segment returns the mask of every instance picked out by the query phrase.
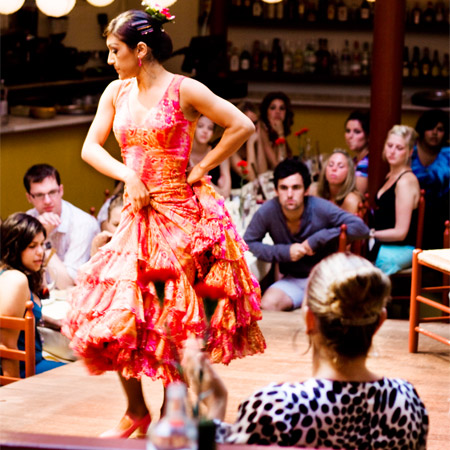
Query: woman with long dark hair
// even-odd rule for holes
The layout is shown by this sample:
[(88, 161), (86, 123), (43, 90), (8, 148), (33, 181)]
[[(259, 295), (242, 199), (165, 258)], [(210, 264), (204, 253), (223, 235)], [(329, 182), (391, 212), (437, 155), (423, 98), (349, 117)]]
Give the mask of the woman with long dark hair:
[[(0, 295), (0, 314), (15, 317), (24, 317), (26, 304), (30, 299), (33, 303), (33, 313), (35, 317), (35, 347), (36, 373), (40, 373), (62, 365), (62, 363), (44, 359), (42, 353), (42, 341), (38, 331), (37, 326), (42, 317), (42, 306), (38, 294), (41, 290), (43, 282), (43, 268), (45, 252), (44, 243), (46, 236), (45, 228), (37, 219), (24, 213), (15, 213), (8, 217), (1, 225)], [(24, 334), (18, 331), (4, 329), (0, 334), (0, 343), (8, 348), (24, 350)], [(3, 376), (24, 377), (24, 368), (19, 366), (19, 361), (4, 359), (2, 365)]]

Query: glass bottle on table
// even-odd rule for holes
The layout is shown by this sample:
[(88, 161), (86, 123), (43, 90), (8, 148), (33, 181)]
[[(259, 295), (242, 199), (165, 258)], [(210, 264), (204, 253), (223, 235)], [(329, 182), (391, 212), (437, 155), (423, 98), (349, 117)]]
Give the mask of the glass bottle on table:
[(168, 385), (166, 392), (167, 399), (164, 414), (157, 423), (151, 426), (148, 434), (147, 443), (147, 450), (198, 450), (198, 430), (196, 422), (187, 414), (187, 392), (186, 385), (181, 382), (174, 382)]

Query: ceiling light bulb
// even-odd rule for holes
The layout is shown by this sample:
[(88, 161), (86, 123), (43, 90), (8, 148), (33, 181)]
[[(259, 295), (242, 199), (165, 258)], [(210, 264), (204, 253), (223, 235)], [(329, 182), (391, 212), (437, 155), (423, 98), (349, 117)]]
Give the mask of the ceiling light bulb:
[(67, 15), (73, 8), (75, 6), (76, 0), (36, 0), (36, 3), (41, 12), (48, 16), (55, 17), (61, 17)]
[(0, 14), (12, 14), (19, 10), (22, 7), (25, 2), (25, 0), (0, 0)]
[(87, 0), (87, 2), (94, 6), (99, 7), (100, 7), (106, 6), (110, 4), (115, 0)]

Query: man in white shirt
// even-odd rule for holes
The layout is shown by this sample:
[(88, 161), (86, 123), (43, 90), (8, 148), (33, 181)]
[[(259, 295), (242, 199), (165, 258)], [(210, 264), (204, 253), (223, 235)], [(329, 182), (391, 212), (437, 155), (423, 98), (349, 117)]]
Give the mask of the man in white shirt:
[(64, 190), (60, 180), (60, 175), (55, 168), (47, 164), (40, 164), (30, 167), (24, 177), (24, 183), (27, 199), (35, 207), (26, 212), (37, 218), (45, 227), (47, 234), (46, 247), (55, 249), (49, 253), (53, 255), (48, 262), (47, 269), (57, 288), (64, 289), (74, 285), (78, 268), (89, 259), (92, 239), (101, 231), (95, 218), (68, 202), (62, 199)]

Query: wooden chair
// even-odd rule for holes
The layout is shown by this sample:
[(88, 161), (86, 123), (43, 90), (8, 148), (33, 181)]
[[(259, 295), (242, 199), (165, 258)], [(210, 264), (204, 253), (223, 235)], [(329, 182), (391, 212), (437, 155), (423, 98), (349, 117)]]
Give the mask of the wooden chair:
[[(450, 288), (449, 284), (450, 268), (449, 221), (446, 221), (446, 225), (444, 235), (444, 248), (436, 250), (427, 250), (415, 249), (413, 253), (413, 260), (411, 286), (410, 307), (409, 351), (413, 353), (417, 352), (419, 333), (427, 336), (445, 344), (450, 346), (450, 339), (449, 339), (419, 325), (422, 323), (440, 321), (444, 321), (448, 322), (450, 318), (449, 296)], [(442, 285), (427, 287), (422, 287), (422, 267), (427, 267), (443, 273), (443, 278)], [(425, 304), (442, 312), (442, 314), (436, 317), (420, 317), (420, 303)], [(420, 294), (427, 293), (442, 292), (442, 302), (440, 303)]]
[[(0, 329), (10, 329), (24, 331), (25, 335), (25, 350), (9, 349), (5, 347), (0, 347), (0, 358), (12, 359), (26, 362), (25, 363), (25, 376), (29, 377), (35, 374), (35, 318), (33, 312), (33, 301), (28, 301), (26, 305), (26, 310), (25, 317), (23, 318), (0, 315)], [(5, 385), (20, 380), (20, 378), (10, 377), (2, 375), (0, 377), (0, 385)]]

